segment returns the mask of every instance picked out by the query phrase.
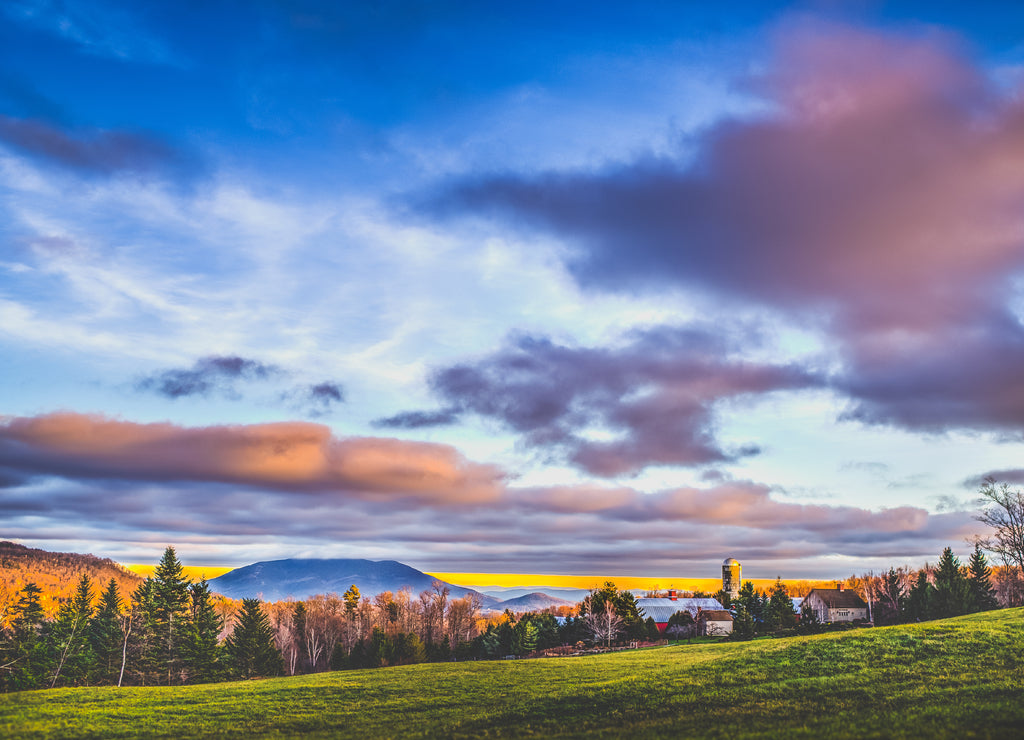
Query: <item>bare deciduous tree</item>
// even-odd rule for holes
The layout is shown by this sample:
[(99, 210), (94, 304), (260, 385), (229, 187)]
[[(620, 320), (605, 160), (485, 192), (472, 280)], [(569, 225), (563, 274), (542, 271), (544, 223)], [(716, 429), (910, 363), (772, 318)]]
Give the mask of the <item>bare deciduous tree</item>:
[(994, 529), (993, 535), (987, 538), (979, 538), (978, 542), (983, 548), (999, 555), (1007, 566), (1024, 568), (1024, 490), (1012, 488), (1008, 483), (998, 484), (995, 478), (988, 476), (979, 490), (979, 495), (985, 507), (976, 519)]
[(591, 597), (587, 596), (584, 600), (586, 611), (585, 623), (593, 635), (596, 642), (605, 642), (609, 647), (612, 640), (622, 628), (623, 620), (618, 614), (613, 603), (609, 600), (605, 601), (604, 609), (595, 611), (591, 607)]

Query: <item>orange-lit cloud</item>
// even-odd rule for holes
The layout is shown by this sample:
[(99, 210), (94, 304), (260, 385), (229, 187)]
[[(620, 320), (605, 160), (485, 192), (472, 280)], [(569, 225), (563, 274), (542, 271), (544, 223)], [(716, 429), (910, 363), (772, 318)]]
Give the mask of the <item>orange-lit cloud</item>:
[(326, 426), (303, 422), (188, 428), (166, 423), (142, 424), (76, 413), (56, 413), (37, 417), (8, 419), (0, 427), (0, 466), (33, 474), (154, 481), (207, 481), (301, 491), (327, 491), (359, 496), (392, 495), (444, 504), (491, 500), (498, 494), (500, 473), (493, 467), (471, 463), (449, 446), (384, 438), (335, 438)]
[(43, 541), (148, 543), (147, 548), (174, 544), (211, 562), (251, 558), (349, 556), (430, 561), (436, 570), (463, 571), (469, 562), (478, 571), (566, 572), (624, 574), (625, 563), (638, 575), (698, 578), (729, 555), (773, 569), (748, 574), (757, 578), (843, 575), (797, 570), (801, 561), (831, 555), (863, 559), (935, 557), (946, 544), (961, 542), (978, 529), (967, 511), (932, 514), (915, 506), (873, 511), (853, 506), (810, 505), (778, 499), (769, 486), (727, 479), (705, 488), (676, 488), (648, 494), (626, 486), (512, 487), (498, 468), (468, 461), (450, 446), (374, 438), (338, 439), (324, 426), (302, 423), (192, 428), (166, 424), (142, 424), (72, 413), (6, 419), (0, 427), (0, 511), (6, 523), (5, 536)]

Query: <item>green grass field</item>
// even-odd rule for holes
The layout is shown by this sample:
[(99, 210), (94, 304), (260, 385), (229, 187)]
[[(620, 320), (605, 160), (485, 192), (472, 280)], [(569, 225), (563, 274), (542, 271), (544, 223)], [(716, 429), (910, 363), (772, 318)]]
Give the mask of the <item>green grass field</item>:
[(915, 625), (744, 643), (678, 646), (580, 658), (423, 665), (269, 680), (173, 688), (75, 689), (29, 692), (0, 696), (0, 737), (197, 737), (217, 735), (360, 737), (710, 737), (1024, 737), (1024, 609), (1014, 609)]

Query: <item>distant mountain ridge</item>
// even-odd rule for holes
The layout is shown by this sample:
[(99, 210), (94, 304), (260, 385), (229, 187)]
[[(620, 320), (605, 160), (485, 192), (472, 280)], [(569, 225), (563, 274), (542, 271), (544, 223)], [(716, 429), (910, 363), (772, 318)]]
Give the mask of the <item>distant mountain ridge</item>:
[(574, 602), (554, 597), (542, 592), (534, 592), (517, 597), (509, 599), (499, 602), (499, 608), (503, 609), (507, 609), (513, 612), (520, 612), (541, 611), (550, 607), (567, 606), (573, 606)]
[[(230, 598), (260, 598), (266, 601), (276, 601), (290, 598), (301, 600), (319, 594), (335, 593), (342, 594), (354, 584), (363, 596), (370, 596), (387, 591), (396, 592), (408, 587), (415, 595), (425, 590), (429, 590), (438, 579), (402, 563), (393, 560), (377, 561), (362, 559), (294, 559), (259, 562), (233, 570), (209, 581), (210, 589)], [(441, 582), (455, 599), (475, 593), (485, 608), (497, 607), (498, 600), (471, 589)]]

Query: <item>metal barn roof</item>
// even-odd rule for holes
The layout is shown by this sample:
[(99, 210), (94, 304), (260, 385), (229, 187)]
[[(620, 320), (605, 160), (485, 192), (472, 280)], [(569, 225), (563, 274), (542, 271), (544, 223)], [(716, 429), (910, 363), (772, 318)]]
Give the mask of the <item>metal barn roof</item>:
[(723, 606), (717, 599), (709, 598), (679, 598), (675, 600), (667, 598), (640, 598), (636, 600), (638, 611), (642, 618), (653, 618), (656, 623), (666, 623), (674, 613), (681, 611), (688, 611), (694, 618), (699, 610), (723, 610)]

